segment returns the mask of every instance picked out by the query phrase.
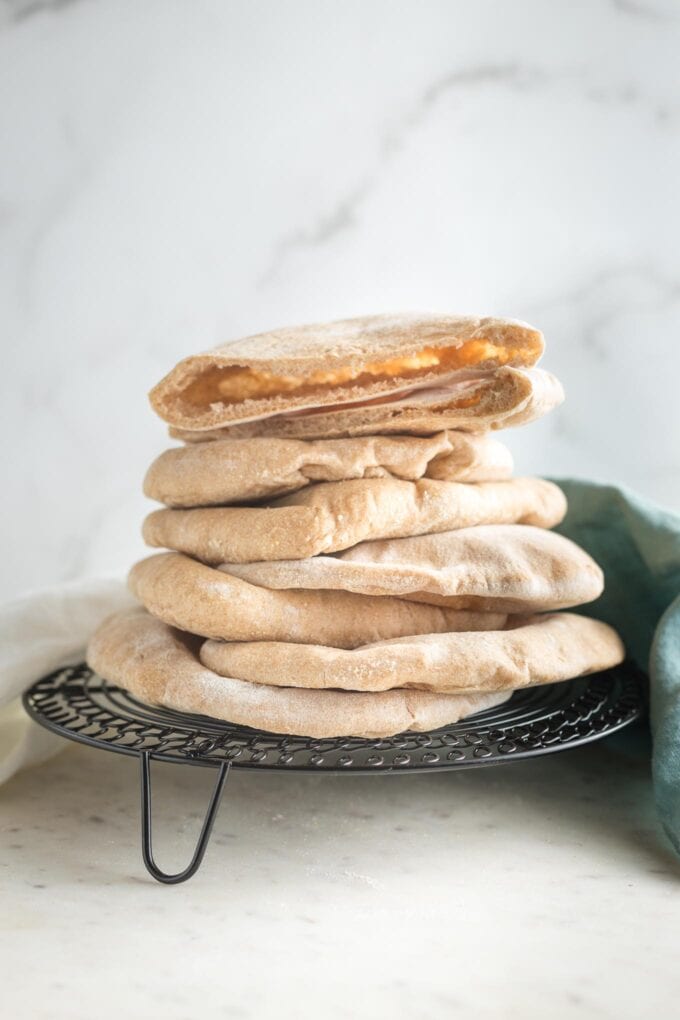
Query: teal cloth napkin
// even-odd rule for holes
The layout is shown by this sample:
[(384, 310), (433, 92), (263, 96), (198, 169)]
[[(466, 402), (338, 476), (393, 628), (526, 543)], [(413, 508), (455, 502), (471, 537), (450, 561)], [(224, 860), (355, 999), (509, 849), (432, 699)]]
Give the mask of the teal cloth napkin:
[(650, 719), (652, 735), (652, 765), (656, 806), (662, 824), (676, 852), (680, 855), (680, 517), (625, 489), (578, 480), (555, 478), (555, 482), (565, 491), (569, 506), (565, 521), (556, 529), (588, 551), (605, 571), (605, 591), (597, 601), (577, 610), (610, 623), (617, 629), (625, 643), (628, 655), (650, 674)]

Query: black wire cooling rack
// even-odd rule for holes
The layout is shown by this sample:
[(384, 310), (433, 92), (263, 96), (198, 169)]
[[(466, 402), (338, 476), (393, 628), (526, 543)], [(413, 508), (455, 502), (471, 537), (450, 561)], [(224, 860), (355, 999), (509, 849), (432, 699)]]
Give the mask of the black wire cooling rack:
[[(62, 668), (37, 681), (24, 695), (24, 706), (31, 717), (43, 726), (67, 738), (103, 749), (140, 758), (142, 806), (142, 855), (147, 870), (157, 881), (172, 884), (187, 880), (197, 871), (204, 856), (229, 769), (360, 774), (450, 770), (483, 766), (524, 759), (577, 747), (611, 734), (639, 718), (645, 710), (646, 677), (632, 662), (591, 676), (515, 692), (508, 702), (429, 733), (409, 732), (385, 739), (341, 738), (321, 739), (273, 734), (198, 715), (192, 715), (145, 704), (122, 689), (102, 679), (84, 664)], [(216, 782), (193, 857), (186, 869), (174, 875), (161, 872), (153, 858), (150, 760), (218, 768)]]

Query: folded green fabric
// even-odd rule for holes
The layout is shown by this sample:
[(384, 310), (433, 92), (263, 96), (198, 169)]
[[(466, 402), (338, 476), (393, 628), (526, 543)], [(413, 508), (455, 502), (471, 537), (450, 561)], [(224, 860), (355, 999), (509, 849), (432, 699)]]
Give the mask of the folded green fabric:
[(570, 538), (589, 552), (605, 571), (605, 591), (597, 601), (577, 610), (610, 623), (617, 629), (625, 643), (628, 654), (650, 675), (650, 716), (653, 744), (652, 760), (655, 798), (660, 820), (676, 852), (680, 855), (680, 517), (625, 489), (577, 480), (553, 479), (565, 492), (570, 507), (565, 520), (556, 530)]

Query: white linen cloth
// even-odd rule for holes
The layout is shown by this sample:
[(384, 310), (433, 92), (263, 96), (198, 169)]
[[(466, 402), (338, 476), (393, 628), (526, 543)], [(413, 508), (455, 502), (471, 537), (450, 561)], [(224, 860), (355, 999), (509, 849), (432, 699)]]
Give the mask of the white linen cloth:
[(67, 745), (67, 741), (51, 733), (31, 720), (24, 711), (20, 699), (23, 692), (37, 679), (57, 668), (83, 660), (88, 639), (102, 620), (111, 613), (136, 603), (121, 579), (108, 578), (76, 581), (25, 595), (0, 607), (0, 784), (20, 769), (41, 762)]

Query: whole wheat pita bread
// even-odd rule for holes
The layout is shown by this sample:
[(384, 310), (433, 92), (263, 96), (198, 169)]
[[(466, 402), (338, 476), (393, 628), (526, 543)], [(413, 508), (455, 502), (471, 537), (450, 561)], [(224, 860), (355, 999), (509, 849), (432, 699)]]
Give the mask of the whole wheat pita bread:
[(200, 431), (177, 427), (169, 428), (170, 435), (188, 444), (227, 437), (238, 438), (265, 436), (312, 439), (398, 434), (426, 436), (446, 429), (474, 433), (519, 426), (540, 418), (564, 401), (564, 388), (554, 375), (541, 369), (520, 369), (505, 367), (493, 371), (457, 373), (458, 381), (447, 387), (434, 387), (392, 397), (389, 401), (338, 405), (331, 408), (279, 414)]
[(505, 624), (505, 614), (469, 612), (389, 598), (377, 598), (340, 591), (270, 591), (206, 566), (178, 553), (162, 553), (140, 561), (130, 571), (129, 582), (130, 589), (152, 614), (172, 626), (201, 636), (238, 641), (319, 641), (324, 644), (348, 648), (385, 638), (417, 633), (496, 628)]
[(316, 644), (295, 644), (284, 642), (237, 643), (208, 641), (200, 647), (200, 660), (216, 673), (267, 685), (380, 692), (400, 688), (445, 693), (506, 690), (551, 683), (603, 670), (621, 662), (624, 656), (623, 644), (614, 629), (599, 621), (568, 612), (510, 619), (505, 630), (484, 632), (411, 636), (377, 643), (347, 651)]
[(578, 606), (598, 598), (604, 588), (602, 571), (589, 555), (571, 541), (551, 531), (524, 525), (485, 525), (423, 536), (362, 543), (334, 556), (317, 556), (306, 559), (220, 565), (220, 569), (251, 583), (271, 589), (338, 589), (374, 596), (390, 596), (454, 608), (513, 613), (524, 613)]
[(299, 490), (314, 482), (387, 477), (414, 480), (424, 477), (469, 482), (502, 480), (512, 476), (512, 459), (509, 449), (489, 436), (442, 432), (429, 438), (371, 436), (362, 438), (312, 441), (274, 438), (228, 439), (171, 449), (160, 455), (149, 468), (144, 483), (144, 494), (171, 507), (188, 507), (226, 504), (274, 497)]
[(308, 690), (263, 686), (220, 676), (201, 664), (197, 657), (193, 641), (141, 610), (117, 613), (104, 621), (90, 641), (87, 656), (89, 666), (105, 679), (126, 689), (144, 702), (184, 712), (199, 714), (266, 731), (319, 738), (342, 736), (381, 738), (409, 730), (430, 731), (501, 703), (510, 696), (507, 692), (487, 694), (443, 695), (404, 690), (375, 694)]
[(446, 531), (481, 524), (520, 523), (552, 528), (565, 516), (566, 502), (562, 491), (550, 481), (529, 478), (471, 484), (424, 479), (413, 482), (386, 478), (319, 483), (271, 503), (268, 507), (234, 507), (155, 511), (144, 521), (143, 536), (150, 546), (178, 550), (210, 564), (250, 562), (264, 560), (299, 559), (344, 549), (365, 541)]
[[(468, 383), (474, 383), (475, 374), (492, 372), (502, 367), (527, 368), (534, 365), (545, 348), (541, 333), (526, 324), (513, 320), (408, 313), (400, 315), (382, 315), (281, 329), (225, 344), (210, 351), (184, 359), (150, 392), (152, 408), (172, 426), (193, 430), (205, 430), (278, 414), (305, 411), (321, 407), (340, 409), (344, 403), (390, 400), (397, 393), (409, 401), (414, 391), (421, 398), (423, 388), (454, 385), (443, 402), (470, 408)], [(499, 405), (500, 395), (497, 391), (492, 401)], [(371, 406), (362, 408), (370, 418)], [(448, 426), (440, 424), (432, 432)]]

